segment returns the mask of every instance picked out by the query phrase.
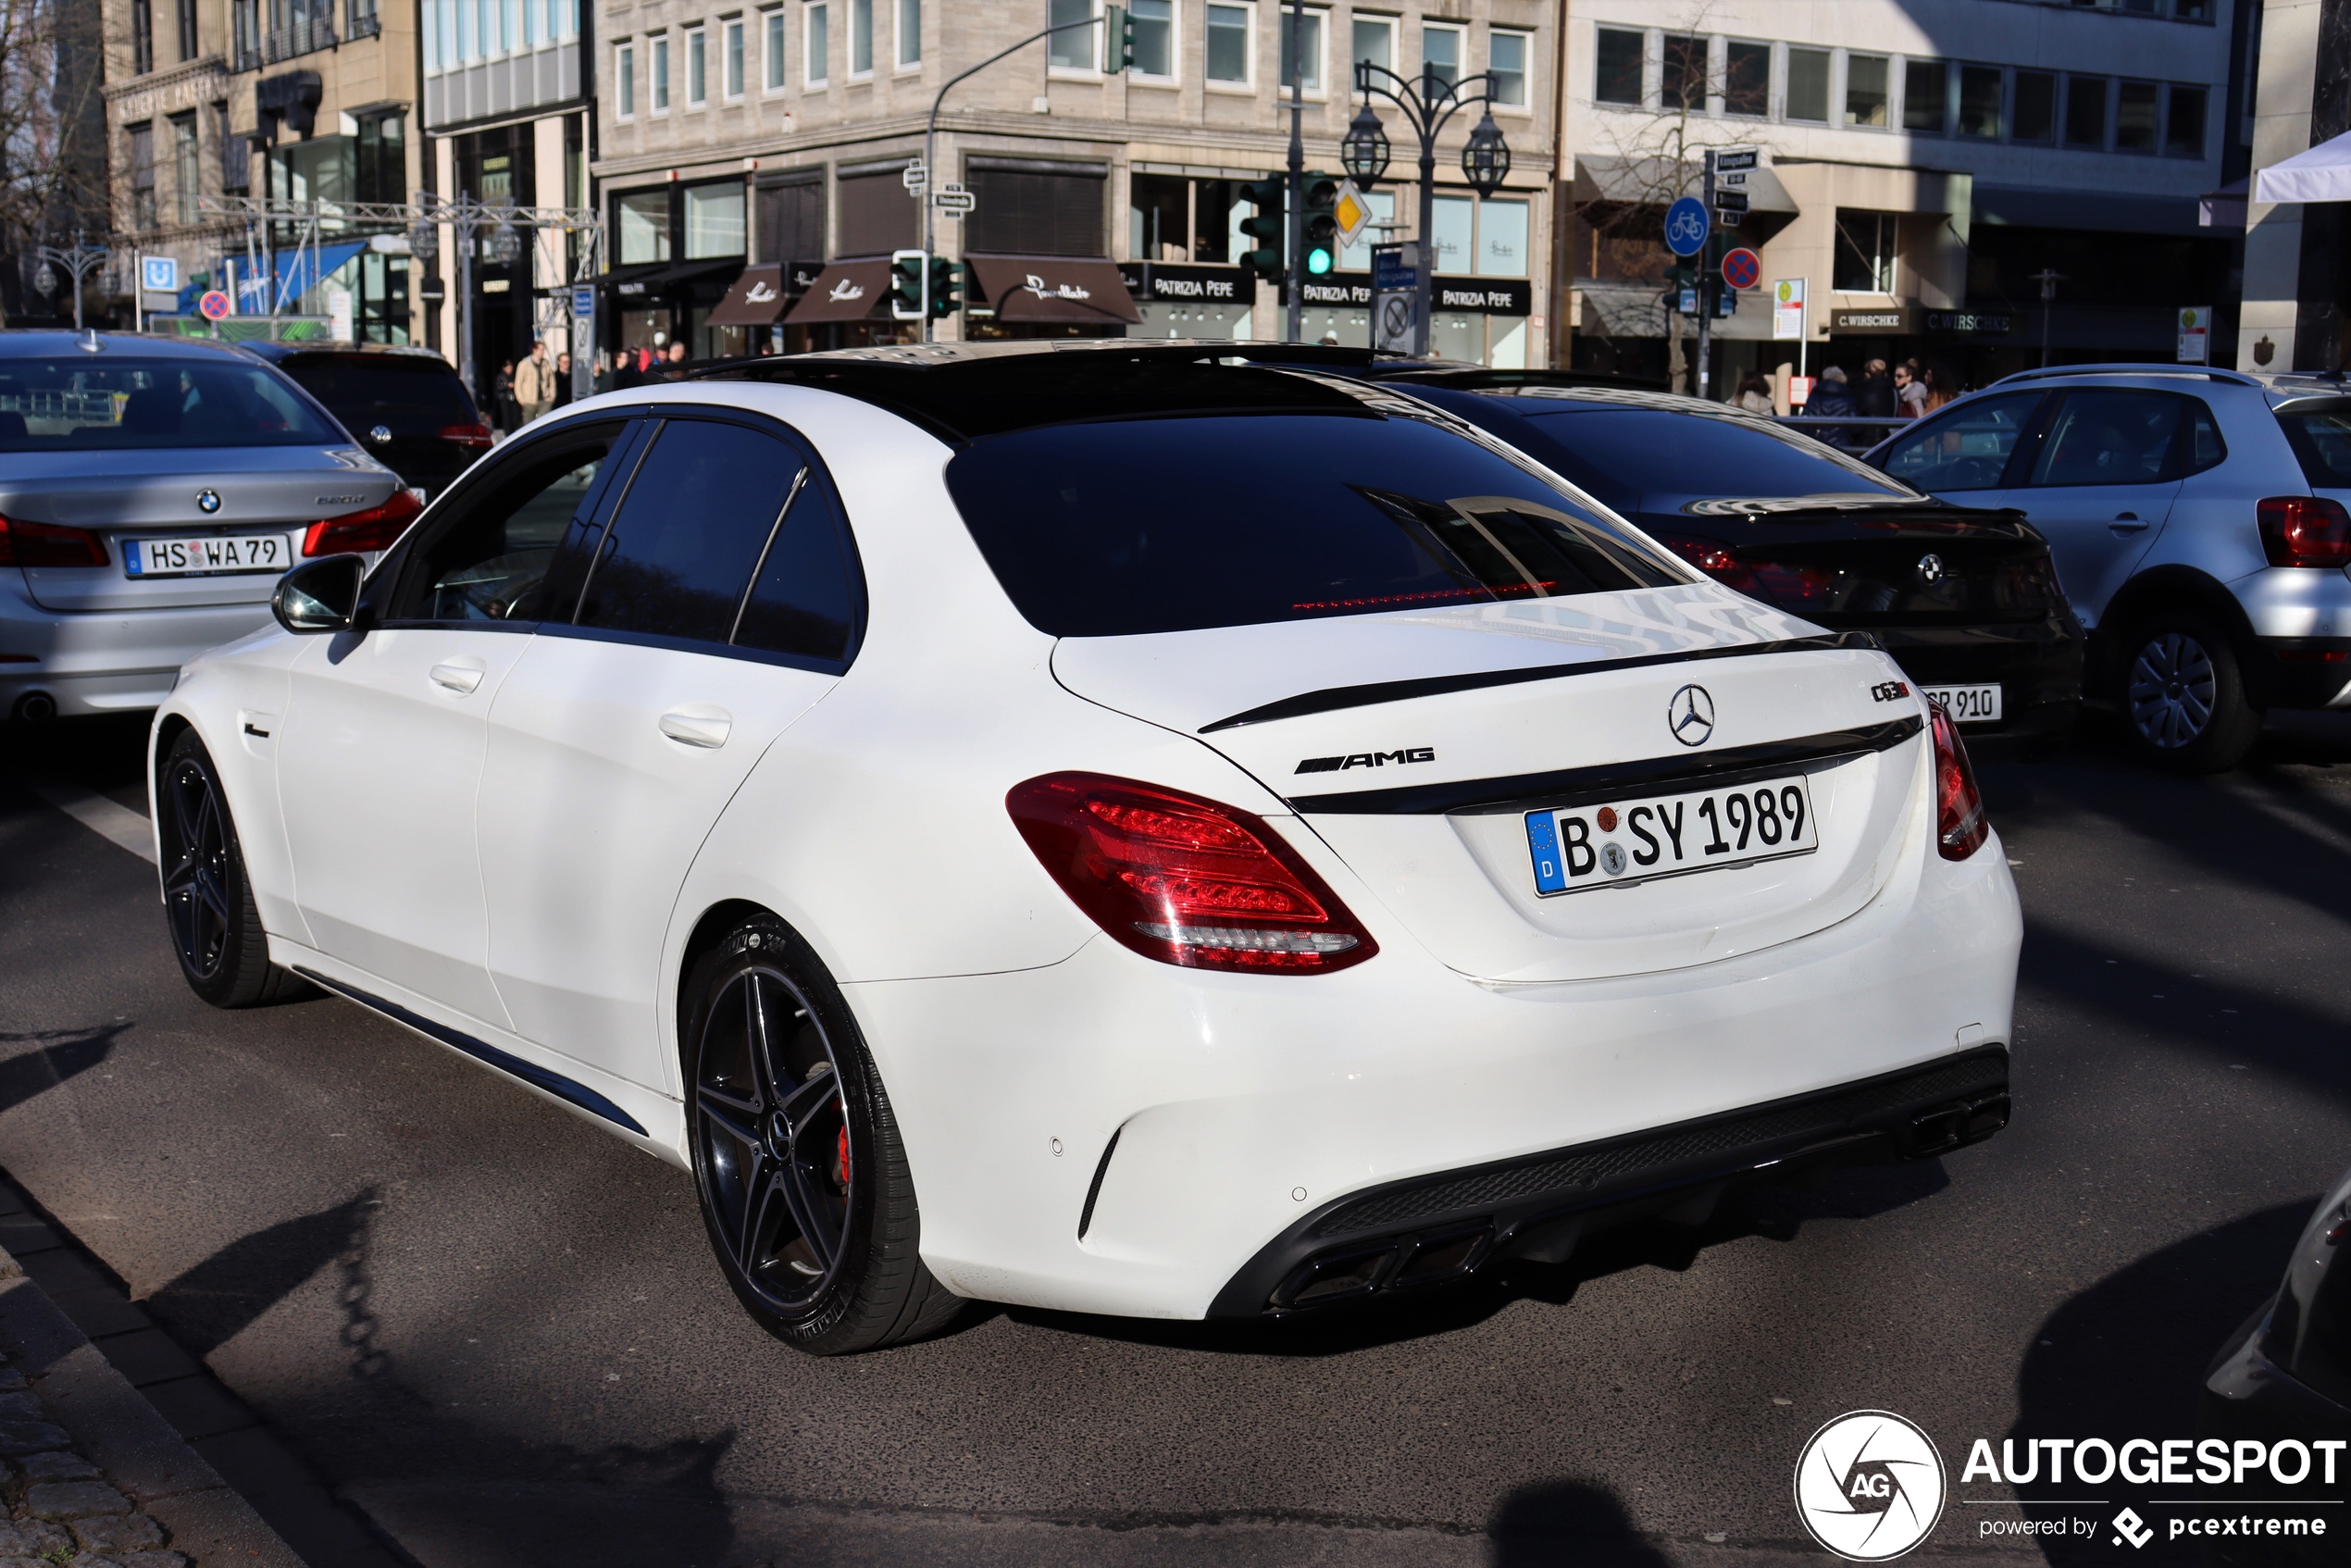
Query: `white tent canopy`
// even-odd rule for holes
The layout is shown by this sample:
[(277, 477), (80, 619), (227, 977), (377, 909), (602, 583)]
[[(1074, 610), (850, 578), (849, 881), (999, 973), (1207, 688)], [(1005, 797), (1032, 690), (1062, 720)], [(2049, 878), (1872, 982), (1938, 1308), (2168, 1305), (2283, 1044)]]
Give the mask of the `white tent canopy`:
[(2351, 132), (2347, 132), (2258, 171), (2254, 189), (2255, 200), (2264, 203), (2317, 203), (2351, 201)]

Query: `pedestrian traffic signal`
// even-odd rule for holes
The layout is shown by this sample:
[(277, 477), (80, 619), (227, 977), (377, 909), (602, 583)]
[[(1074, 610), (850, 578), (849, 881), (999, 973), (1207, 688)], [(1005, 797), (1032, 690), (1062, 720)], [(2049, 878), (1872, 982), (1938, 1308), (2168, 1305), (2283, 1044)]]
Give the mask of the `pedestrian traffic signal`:
[(1336, 209), (1340, 187), (1338, 180), (1317, 171), (1308, 171), (1303, 177), (1305, 270), (1311, 277), (1329, 274), (1336, 267), (1338, 230)]
[(940, 256), (931, 256), (928, 262), (928, 315), (935, 318), (949, 317), (963, 306), (959, 292), (963, 280), (963, 268), (961, 265)]
[(1274, 175), (1241, 186), (1241, 197), (1255, 209), (1254, 215), (1238, 224), (1240, 232), (1260, 243), (1257, 248), (1239, 256), (1239, 263), (1265, 280), (1278, 286), (1284, 281), (1286, 269), (1286, 176)]
[(1116, 4), (1105, 6), (1103, 15), (1105, 73), (1114, 74), (1132, 68), (1135, 63), (1135, 27), (1133, 16), (1127, 7)]
[(926, 278), (927, 254), (919, 249), (894, 251), (891, 255), (890, 282), (888, 297), (892, 317), (901, 320), (919, 320), (924, 318), (923, 294)]

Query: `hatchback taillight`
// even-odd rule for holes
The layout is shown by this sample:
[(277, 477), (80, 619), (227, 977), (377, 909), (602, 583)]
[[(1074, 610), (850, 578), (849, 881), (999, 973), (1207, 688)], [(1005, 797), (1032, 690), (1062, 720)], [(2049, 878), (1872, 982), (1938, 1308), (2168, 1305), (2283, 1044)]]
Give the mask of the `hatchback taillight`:
[(454, 424), (443, 427), (439, 432), (440, 439), (459, 444), (487, 448), (493, 443), (493, 433), (487, 425), (475, 424)]
[(1058, 773), (1028, 780), (1008, 791), (1006, 806), (1026, 841), (1068, 896), (1112, 938), (1138, 953), (1172, 964), (1226, 971), (1325, 973), (1362, 963), (1378, 952), (1372, 937), (1294, 850), (1256, 815), (1201, 798), (1134, 781), (1082, 773)]
[(1937, 847), (1943, 858), (1957, 861), (1968, 859), (1985, 842), (1989, 833), (1988, 816), (1956, 724), (1940, 700), (1928, 701), (1934, 749), (1937, 815)]
[(2271, 566), (2318, 567), (2351, 566), (2351, 512), (2335, 500), (2315, 496), (2288, 496), (2260, 500), (2257, 504), (2258, 525), (2267, 556)]
[(106, 566), (110, 561), (105, 544), (95, 533), (75, 528), (10, 519), (0, 516), (0, 566), (51, 567)]
[(404, 488), (396, 490), (379, 506), (312, 523), (305, 533), (303, 553), (305, 556), (379, 552), (389, 548), (424, 507), (412, 492)]

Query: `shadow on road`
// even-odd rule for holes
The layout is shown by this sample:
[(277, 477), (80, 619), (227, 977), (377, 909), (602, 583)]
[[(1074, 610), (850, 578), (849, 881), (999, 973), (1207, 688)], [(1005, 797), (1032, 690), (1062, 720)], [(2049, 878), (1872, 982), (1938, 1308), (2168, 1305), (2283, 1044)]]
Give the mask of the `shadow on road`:
[(1600, 1486), (1560, 1480), (1517, 1488), (1506, 1496), (1488, 1524), (1492, 1568), (1670, 1568), (1670, 1560), (1637, 1537), (1616, 1494)]
[(66, 1031), (0, 1032), (0, 1049), (21, 1042), (51, 1042), (0, 1060), (0, 1112), (7, 1111), (106, 1061), (117, 1039), (132, 1026), (126, 1021), (87, 1029)]
[(158, 1288), (143, 1303), (182, 1348), (201, 1358), (208, 1355), (334, 1261), (356, 1259), (363, 1245), (369, 1214), (379, 1200), (372, 1187), (341, 1205), (276, 1224), (231, 1243)]

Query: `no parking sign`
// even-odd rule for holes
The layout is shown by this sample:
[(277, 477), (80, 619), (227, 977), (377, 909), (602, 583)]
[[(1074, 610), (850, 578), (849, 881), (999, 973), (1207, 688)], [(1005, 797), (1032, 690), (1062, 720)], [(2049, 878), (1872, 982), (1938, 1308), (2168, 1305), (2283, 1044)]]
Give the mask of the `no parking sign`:
[(1756, 287), (1760, 281), (1760, 255), (1751, 248), (1740, 247), (1730, 250), (1721, 263), (1722, 277), (1732, 289), (1743, 291)]

